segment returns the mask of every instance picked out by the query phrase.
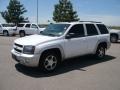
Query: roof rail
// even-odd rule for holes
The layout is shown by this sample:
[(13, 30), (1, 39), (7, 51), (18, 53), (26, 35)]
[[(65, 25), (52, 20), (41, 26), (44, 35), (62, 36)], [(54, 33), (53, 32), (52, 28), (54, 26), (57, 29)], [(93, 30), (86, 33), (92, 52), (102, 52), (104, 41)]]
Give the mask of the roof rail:
[(103, 22), (91, 21), (78, 21), (81, 22), (88, 22), (97, 23), (101, 23)]

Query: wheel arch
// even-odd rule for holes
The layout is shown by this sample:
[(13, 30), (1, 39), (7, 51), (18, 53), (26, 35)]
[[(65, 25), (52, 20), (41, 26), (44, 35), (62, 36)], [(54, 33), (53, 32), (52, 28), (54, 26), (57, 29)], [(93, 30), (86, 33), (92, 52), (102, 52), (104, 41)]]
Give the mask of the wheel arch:
[(108, 46), (106, 45), (108, 45), (106, 40), (102, 40), (104, 41), (100, 41), (98, 42), (94, 51), (95, 54), (99, 46), (104, 46), (107, 50)]
[(4, 29), (3, 32), (7, 31), (9, 33), (7, 29)]
[(41, 52), (40, 57), (41, 58), (43, 54), (50, 52), (51, 52), (51, 51), (56, 53), (59, 57), (62, 62), (63, 58), (64, 57), (61, 49), (57, 47), (53, 47), (55, 48), (51, 48), (45, 49)]
[(25, 30), (19, 30), (19, 35), (20, 33), (20, 32), (24, 32), (25, 34)]
[(110, 33), (110, 36), (115, 35), (116, 35), (118, 40), (119, 36), (117, 33)]
[(6, 31), (7, 31), (9, 37), (9, 32), (6, 28), (5, 30), (4, 28), (3, 33)]

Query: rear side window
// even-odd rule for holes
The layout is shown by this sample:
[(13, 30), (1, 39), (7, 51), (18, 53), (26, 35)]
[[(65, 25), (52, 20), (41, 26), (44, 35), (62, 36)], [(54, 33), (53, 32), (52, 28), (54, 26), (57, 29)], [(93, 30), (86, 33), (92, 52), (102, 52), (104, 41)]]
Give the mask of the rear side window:
[(101, 24), (97, 24), (97, 26), (99, 29), (101, 33), (101, 34), (105, 34), (109, 33), (106, 27), (104, 26), (106, 25)]
[(30, 25), (32, 24), (26, 24), (26, 26), (24, 27), (30, 28)]
[(93, 25), (95, 24), (86, 24), (87, 32), (88, 36), (98, 35), (98, 32), (95, 26)]

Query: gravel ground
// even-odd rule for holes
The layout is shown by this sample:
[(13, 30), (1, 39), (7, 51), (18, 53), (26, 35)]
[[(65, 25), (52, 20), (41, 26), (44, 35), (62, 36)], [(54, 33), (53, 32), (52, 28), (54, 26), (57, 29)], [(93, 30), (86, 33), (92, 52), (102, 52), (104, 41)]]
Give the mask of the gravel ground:
[(0, 90), (120, 90), (120, 42), (116, 43), (117, 44), (112, 44), (111, 48), (107, 51), (107, 55), (104, 60), (96, 60), (94, 57), (90, 56), (85, 56), (68, 60), (63, 62), (60, 68), (55, 72), (49, 74), (45, 74), (41, 72), (38, 68), (31, 68), (25, 67), (19, 64), (11, 58), (11, 53), (10, 53), (14, 39), (18, 38), (20, 37), (8, 37), (0, 36)]

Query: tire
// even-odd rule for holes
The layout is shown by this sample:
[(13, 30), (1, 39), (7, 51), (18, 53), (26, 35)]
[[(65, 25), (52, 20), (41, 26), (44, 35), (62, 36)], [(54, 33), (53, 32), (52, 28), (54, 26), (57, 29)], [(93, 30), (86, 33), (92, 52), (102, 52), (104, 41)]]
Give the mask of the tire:
[(9, 36), (9, 35), (8, 31), (3, 31), (3, 35), (5, 36)]
[(39, 66), (41, 70), (48, 73), (56, 70), (60, 63), (60, 58), (55, 52), (51, 51), (49, 52), (47, 52), (42, 55), (39, 63)]
[(116, 43), (118, 40), (118, 39), (117, 35), (112, 35), (110, 36), (110, 40), (112, 43)]
[(106, 52), (106, 48), (104, 46), (100, 45), (99, 45), (97, 49), (96, 54), (95, 54), (97, 59), (103, 59), (105, 56)]
[(21, 36), (19, 37), (24, 37), (25, 36), (25, 32), (24, 31), (20, 31), (19, 35)]

